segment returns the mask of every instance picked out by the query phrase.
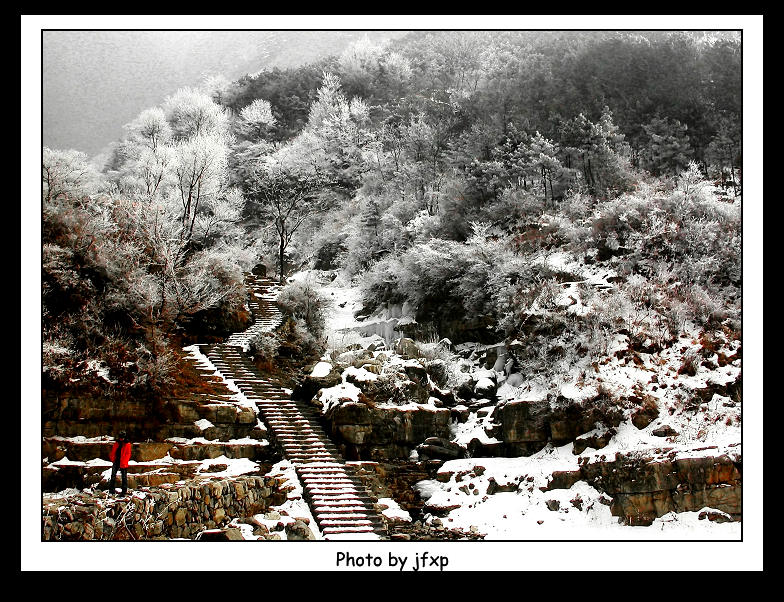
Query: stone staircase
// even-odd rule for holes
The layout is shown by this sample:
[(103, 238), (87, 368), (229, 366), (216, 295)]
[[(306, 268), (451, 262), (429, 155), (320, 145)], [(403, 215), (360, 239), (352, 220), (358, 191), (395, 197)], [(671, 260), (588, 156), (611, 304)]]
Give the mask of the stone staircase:
[(248, 350), (249, 342), (254, 336), (262, 332), (268, 332), (274, 330), (282, 322), (282, 315), (275, 302), (281, 285), (270, 279), (250, 274), (246, 278), (246, 285), (250, 293), (248, 304), (254, 320), (251, 326), (244, 331), (232, 334), (224, 344), (231, 347), (240, 347), (244, 352)]
[(373, 506), (375, 500), (370, 497), (359, 479), (324, 432), (314, 410), (291, 399), (290, 393), (271, 380), (260, 377), (252, 362), (242, 351), (247, 351), (250, 338), (259, 332), (272, 330), (282, 322), (282, 315), (274, 302), (277, 286), (272, 280), (251, 276), (248, 280), (251, 297), (249, 304), (254, 316), (254, 324), (244, 332), (234, 334), (224, 343), (203, 346), (202, 350), (223, 377), (233, 382), (250, 402), (254, 402), (269, 431), (268, 436), (277, 443), (286, 458), (292, 462), (303, 486), (304, 498), (309, 504), (323, 536), (326, 540), (361, 540), (386, 538), (385, 522)]

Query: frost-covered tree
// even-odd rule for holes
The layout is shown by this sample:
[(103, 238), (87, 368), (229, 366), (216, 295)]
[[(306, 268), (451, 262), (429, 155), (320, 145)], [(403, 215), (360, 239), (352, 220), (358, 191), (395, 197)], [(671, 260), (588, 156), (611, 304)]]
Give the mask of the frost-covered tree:
[(243, 108), (240, 112), (239, 128), (246, 137), (253, 139), (258, 139), (264, 136), (276, 123), (276, 119), (273, 114), (271, 106), (269, 102), (263, 99), (255, 99), (252, 103)]
[(173, 94), (165, 99), (162, 107), (175, 139), (181, 140), (200, 135), (206, 136), (211, 134), (224, 135), (228, 130), (228, 115), (225, 109), (219, 105), (207, 94), (192, 88), (186, 87), (178, 90)]
[(97, 171), (89, 162), (87, 157), (84, 153), (73, 150), (54, 150), (44, 146), (42, 156), (42, 162), (43, 198), (45, 202), (62, 197), (73, 197), (88, 194), (93, 190), (93, 186), (98, 176)]
[(252, 179), (248, 184), (248, 195), (259, 215), (273, 225), (277, 239), (277, 256), (279, 279), (283, 283), (286, 271), (286, 251), (294, 236), (303, 224), (311, 217), (325, 208), (325, 202), (318, 193), (322, 183), (318, 178), (306, 172), (298, 172), (271, 159), (263, 162), (259, 165)]
[(207, 135), (197, 135), (189, 139), (181, 141), (174, 146), (174, 162), (172, 170), (174, 174), (175, 183), (171, 194), (179, 200), (181, 207), (182, 239), (189, 240), (193, 235), (194, 227), (200, 208), (204, 209), (201, 201), (212, 199), (225, 192), (227, 181), (227, 167), (228, 147), (221, 137)]

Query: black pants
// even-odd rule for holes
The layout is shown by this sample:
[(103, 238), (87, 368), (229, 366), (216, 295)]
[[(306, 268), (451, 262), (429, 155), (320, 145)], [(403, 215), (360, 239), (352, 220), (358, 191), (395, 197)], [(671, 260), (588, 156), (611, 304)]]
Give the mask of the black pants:
[(119, 470), (121, 474), (122, 492), (123, 496), (127, 491), (127, 468), (119, 468), (118, 464), (113, 464), (111, 474), (109, 491), (114, 494), (115, 490), (115, 483), (117, 471)]

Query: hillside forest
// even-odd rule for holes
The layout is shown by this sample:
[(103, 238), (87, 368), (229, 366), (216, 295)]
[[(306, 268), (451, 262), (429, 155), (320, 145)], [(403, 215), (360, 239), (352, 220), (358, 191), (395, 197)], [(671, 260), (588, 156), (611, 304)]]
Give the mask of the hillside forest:
[[(714, 351), (741, 338), (741, 43), (734, 32), (418, 31), (387, 43), (359, 39), (344, 52), (297, 68), (265, 69), (234, 81), (210, 76), (198, 87), (178, 89), (128, 123), (105, 165), (97, 166), (76, 150), (43, 148), (42, 226), (43, 378), (45, 389), (91, 388), (111, 397), (158, 397), (176, 388), (183, 346), (219, 338), (244, 327), (249, 319), (244, 274), (261, 264), (282, 283), (301, 270), (322, 270), (360, 287), (364, 316), (398, 303), (413, 308), (420, 338), (507, 343), (519, 371), (544, 384), (591, 381), (618, 335), (628, 337), (630, 349), (663, 353), (685, 336), (699, 340), (704, 353), (691, 350), (678, 359), (683, 373), (693, 373), (704, 361), (730, 361)], [(317, 357), (324, 349), (323, 317), (306, 311), (319, 297), (305, 283), (284, 286), (284, 299), (298, 318), (286, 344), (299, 355)], [(276, 346), (260, 339), (256, 346), (274, 355)]]

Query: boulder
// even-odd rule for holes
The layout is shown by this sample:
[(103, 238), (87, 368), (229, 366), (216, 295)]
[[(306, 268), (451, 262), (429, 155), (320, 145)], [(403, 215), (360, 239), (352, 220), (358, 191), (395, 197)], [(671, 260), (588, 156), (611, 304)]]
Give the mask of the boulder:
[(417, 360), (408, 360), (403, 364), (403, 368), (407, 376), (412, 380), (420, 383), (427, 382), (427, 372), (425, 366)]
[(315, 536), (307, 524), (303, 520), (298, 519), (291, 523), (285, 524), (285, 530), (287, 541), (303, 541), (316, 540)]
[(664, 437), (675, 436), (679, 434), (678, 432), (673, 429), (670, 425), (663, 425), (651, 431), (651, 434), (658, 437)]
[(203, 531), (196, 536), (196, 541), (243, 541), (242, 533), (239, 528), (231, 527), (231, 528), (216, 530), (207, 530)]
[(335, 442), (355, 459), (408, 458), (412, 449), (430, 437), (448, 438), (452, 412), (446, 408), (437, 408), (431, 405), (418, 404), (399, 407), (388, 405), (371, 406), (361, 402), (345, 402), (330, 409), (325, 416)]
[(506, 384), (512, 387), (522, 387), (525, 379), (521, 373), (517, 372), (512, 372), (506, 380)]
[(421, 352), (416, 344), (411, 338), (403, 337), (395, 344), (395, 352), (399, 355), (406, 359), (411, 359), (421, 357)]
[(320, 362), (316, 367), (322, 366), (315, 375), (312, 373), (308, 375), (300, 382), (295, 385), (292, 392), (292, 399), (302, 401), (310, 401), (317, 394), (320, 389), (334, 387), (342, 382), (342, 377), (340, 372), (332, 366), (329, 372), (325, 375), (323, 375), (325, 368), (324, 364), (330, 366), (332, 365), (325, 362)]
[(613, 496), (611, 511), (613, 515), (623, 517), (628, 525), (649, 525), (654, 519), (670, 512), (698, 511), (705, 508), (712, 508), (724, 512), (734, 520), (741, 515), (741, 477), (739, 466), (725, 454), (669, 459), (663, 459), (659, 457), (642, 457), (632, 454), (625, 456), (619, 453), (613, 461), (599, 461), (582, 464), (580, 472), (583, 479), (596, 488)]
[(421, 460), (436, 459), (451, 460), (465, 457), (465, 450), (459, 445), (445, 438), (439, 437), (428, 437), (425, 441), (416, 447), (417, 454)]
[(706, 519), (712, 522), (722, 523), (729, 522), (733, 520), (731, 516), (725, 512), (717, 510), (711, 509), (707, 509), (702, 511), (698, 514), (698, 520), (704, 520)]
[(445, 407), (451, 407), (455, 405), (455, 398), (454, 394), (451, 390), (447, 389), (442, 389), (438, 387), (433, 387), (430, 392), (431, 396), (436, 398), (440, 400)]
[(579, 436), (574, 440), (573, 449), (573, 454), (578, 455), (588, 448), (601, 449), (607, 446), (612, 437), (617, 432), (612, 428), (608, 428), (601, 424), (598, 428)]
[(489, 378), (483, 377), (477, 381), (474, 387), (474, 392), (477, 397), (488, 399), (492, 399), (496, 393), (496, 383)]
[(650, 425), (659, 415), (659, 411), (655, 402), (650, 401), (648, 402), (643, 402), (643, 405), (636, 410), (631, 415), (631, 423), (637, 428), (641, 430)]
[(501, 437), (509, 455), (529, 455), (540, 450), (550, 441), (555, 445), (562, 445), (574, 441), (581, 435), (593, 430), (597, 422), (617, 428), (623, 417), (619, 408), (609, 405), (600, 398), (582, 401), (573, 401), (559, 397), (553, 404), (548, 400), (518, 400), (501, 403), (493, 416), (501, 425)]
[(427, 372), (433, 380), (440, 386), (446, 384), (448, 376), (446, 362), (441, 359), (435, 359), (426, 362), (425, 367)]

